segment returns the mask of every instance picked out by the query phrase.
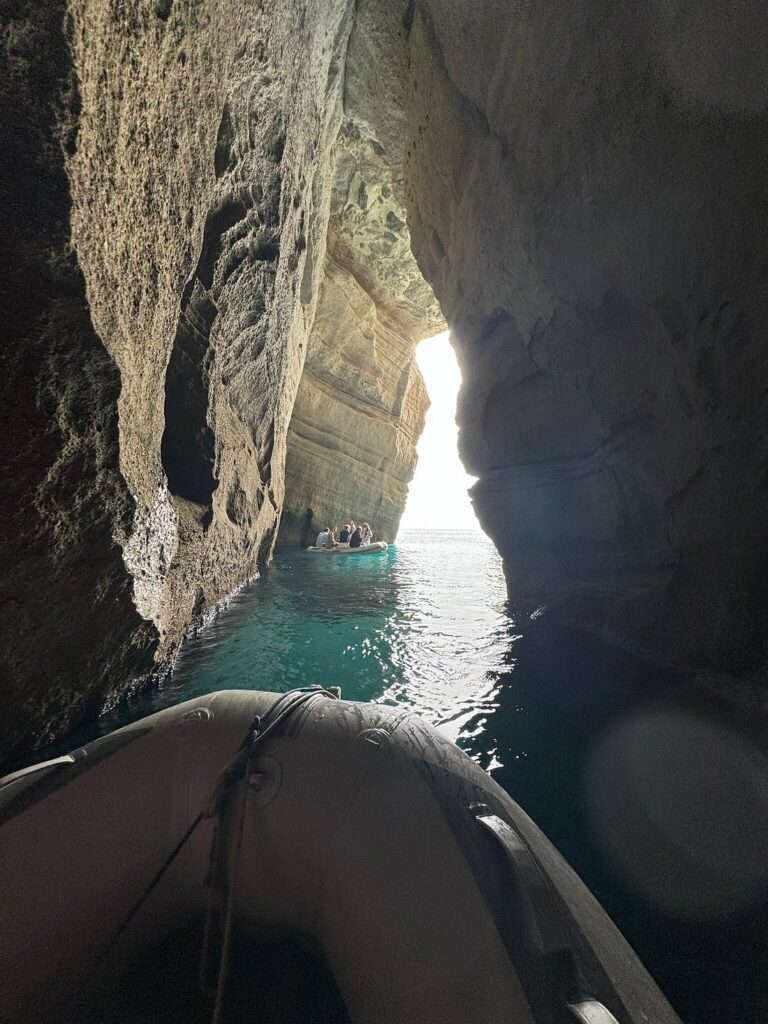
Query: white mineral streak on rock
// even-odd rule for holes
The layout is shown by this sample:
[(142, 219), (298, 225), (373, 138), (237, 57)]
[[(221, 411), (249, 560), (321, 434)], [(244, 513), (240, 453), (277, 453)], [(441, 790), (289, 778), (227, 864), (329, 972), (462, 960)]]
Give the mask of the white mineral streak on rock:
[(167, 487), (165, 483), (157, 489), (156, 498), (150, 508), (137, 503), (133, 521), (133, 528), (123, 547), (123, 557), (126, 567), (133, 578), (133, 598), (137, 609), (144, 619), (154, 622), (160, 631), (162, 627), (162, 600), (167, 575), (178, 546), (178, 515), (169, 498)]

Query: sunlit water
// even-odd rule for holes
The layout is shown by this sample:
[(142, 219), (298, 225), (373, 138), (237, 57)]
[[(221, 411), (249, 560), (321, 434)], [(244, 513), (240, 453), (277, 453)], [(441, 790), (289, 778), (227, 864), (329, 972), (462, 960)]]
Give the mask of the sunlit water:
[[(768, 1020), (768, 995), (762, 966), (768, 947), (765, 900), (756, 895), (740, 912), (721, 920), (685, 919), (646, 899), (612, 871), (585, 807), (585, 767), (602, 741), (640, 713), (675, 713), (674, 681), (664, 680), (641, 664), (584, 637), (551, 627), (545, 614), (531, 621), (508, 608), (500, 559), (487, 537), (475, 531), (404, 531), (385, 555), (336, 557), (279, 548), (273, 563), (185, 646), (172, 677), (156, 689), (122, 702), (90, 729), (69, 739), (81, 742), (167, 706), (217, 689), (240, 688), (280, 691), (315, 683), (341, 686), (343, 698), (410, 707), (458, 742), (528, 811), (597, 894), (643, 958), (687, 1024), (756, 1024)], [(700, 749), (690, 751), (690, 764), (700, 761)], [(715, 708), (714, 719), (722, 722), (725, 712)]]
[[(404, 531), (384, 555), (336, 557), (282, 549), (260, 578), (237, 594), (222, 613), (183, 649), (172, 678), (156, 690), (125, 702), (100, 721), (103, 729), (192, 697), (227, 687), (277, 691), (313, 684), (338, 685), (346, 699), (409, 706), (458, 741), (482, 736), (485, 717), (494, 709), (499, 676), (506, 668), (513, 632), (500, 560), (491, 542), (480, 531)], [(493, 745), (484, 751), (486, 765), (496, 764)]]

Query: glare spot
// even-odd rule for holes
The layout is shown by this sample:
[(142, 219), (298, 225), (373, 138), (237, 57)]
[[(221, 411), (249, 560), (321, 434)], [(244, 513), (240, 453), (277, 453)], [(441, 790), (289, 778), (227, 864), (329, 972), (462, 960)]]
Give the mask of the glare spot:
[(418, 444), (418, 462), (414, 478), (410, 486), (407, 504), (401, 523), (402, 529), (451, 529), (478, 530), (479, 526), (467, 492), (476, 479), (467, 474), (458, 456), (458, 428), (455, 421), (457, 397), (462, 382), (457, 359), (448, 339), (448, 331), (419, 343), (415, 358), (424, 378), (431, 404), (427, 414), (425, 427)]
[(583, 779), (585, 804), (600, 851), (624, 884), (666, 913), (685, 918), (726, 918), (742, 912), (763, 899), (768, 883), (768, 761), (750, 741), (718, 723), (689, 714), (650, 712), (638, 713), (607, 730), (590, 753)]

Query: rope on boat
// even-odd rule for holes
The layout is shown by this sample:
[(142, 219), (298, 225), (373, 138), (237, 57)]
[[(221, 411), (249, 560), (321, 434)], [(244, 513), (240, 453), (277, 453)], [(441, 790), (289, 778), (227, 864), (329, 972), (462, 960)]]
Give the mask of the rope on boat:
[[(96, 959), (96, 966), (100, 965), (112, 952), (123, 935), (203, 820), (216, 817), (220, 820), (214, 836), (211, 858), (211, 870), (205, 884), (211, 883), (217, 870), (222, 868), (221, 859), (225, 844), (223, 821), (229, 802), (238, 782), (244, 782), (248, 766), (256, 751), (273, 731), (290, 715), (314, 697), (323, 696), (338, 699), (341, 691), (336, 687), (311, 686), (291, 690), (279, 696), (263, 716), (255, 716), (237, 752), (220, 773), (211, 796), (205, 807), (197, 814)], [(234, 912), (234, 892), (247, 803), (248, 786), (242, 785), (233, 824), (236, 830), (235, 843), (230, 871), (219, 870), (219, 878), (224, 884), (226, 893), (224, 922), (216, 990), (213, 1024), (219, 1024), (222, 1015)], [(207, 913), (201, 974), (203, 978), (210, 949), (213, 914), (211, 898)]]
[[(228, 777), (214, 797), (219, 823), (212, 843), (209, 875), (206, 884), (210, 886), (200, 970), (201, 987), (206, 991), (214, 928), (216, 887), (224, 895), (223, 921), (217, 970), (212, 1024), (222, 1024), (232, 940), (236, 886), (239, 873), (239, 862), (249, 788), (244, 784), (248, 766), (255, 750), (271, 731), (298, 708), (317, 695), (323, 695), (338, 698), (340, 691), (336, 688), (309, 687), (289, 691), (278, 699), (267, 712), (263, 726), (259, 725), (252, 733), (253, 739), (243, 757), (243, 747), (223, 774)], [(234, 797), (238, 781), (240, 784), (237, 805), (230, 816), (230, 800)]]

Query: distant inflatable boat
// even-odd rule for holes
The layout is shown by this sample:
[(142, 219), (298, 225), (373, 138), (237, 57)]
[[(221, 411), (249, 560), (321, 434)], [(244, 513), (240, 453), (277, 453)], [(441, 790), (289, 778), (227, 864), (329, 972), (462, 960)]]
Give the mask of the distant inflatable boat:
[[(342, 701), (334, 691), (313, 687), (281, 694), (229, 690), (190, 700), (103, 737), (81, 750), (0, 779), (0, 1003), (4, 1022), (67, 1021), (76, 1000), (109, 990), (114, 980), (172, 936), (205, 922), (205, 946), (190, 959), (211, 962), (216, 1000), (212, 1020), (219, 1022), (233, 933), (309, 935), (318, 944), (354, 1024), (680, 1024), (653, 981), (596, 901), (531, 820), (488, 775), (439, 732), (405, 709)], [(137, 985), (101, 1020), (134, 1021), (128, 1001), (141, 995)], [(155, 965), (174, 983), (169, 961), (153, 953)], [(269, 966), (256, 961), (249, 968), (257, 979)]]
[(385, 542), (373, 542), (373, 543), (355, 548), (341, 545), (335, 548), (327, 548), (311, 546), (306, 549), (310, 552), (334, 555), (349, 555), (378, 554), (388, 551), (388, 544)]

